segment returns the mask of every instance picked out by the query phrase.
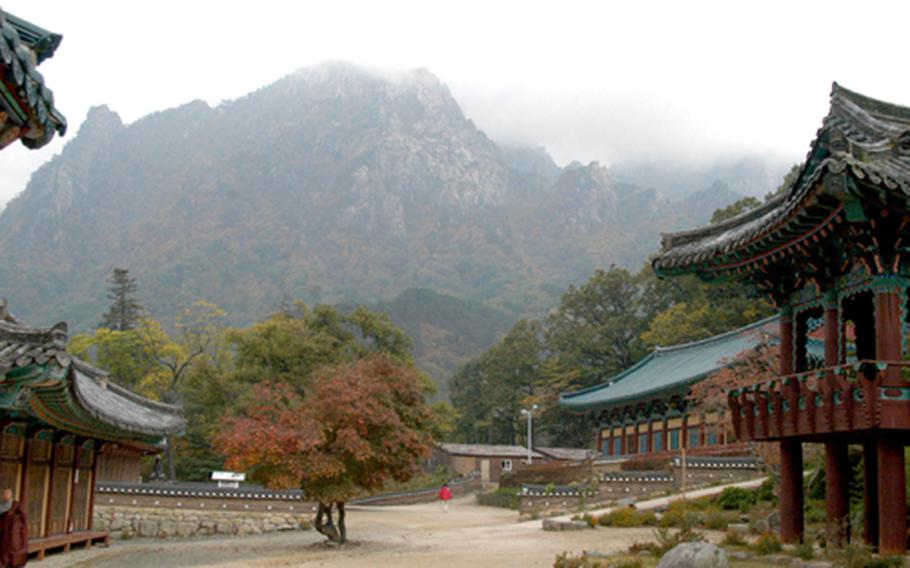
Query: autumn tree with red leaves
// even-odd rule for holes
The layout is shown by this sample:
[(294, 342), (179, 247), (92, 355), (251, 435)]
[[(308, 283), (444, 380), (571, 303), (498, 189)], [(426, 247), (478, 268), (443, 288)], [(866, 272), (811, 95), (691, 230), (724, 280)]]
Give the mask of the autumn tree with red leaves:
[(406, 481), (417, 472), (420, 459), (428, 454), (433, 417), (424, 399), (424, 385), (419, 374), (410, 364), (397, 362), (386, 354), (378, 353), (359, 360), (324, 367), (316, 372), (304, 390), (284, 382), (260, 383), (254, 390), (244, 412), (226, 419), (215, 445), (228, 457), (227, 466), (251, 473), (253, 478), (275, 489), (301, 488), (308, 498), (319, 501), (314, 527), (332, 543), (346, 543), (345, 502), (355, 496), (380, 490), (387, 480)]
[[(728, 391), (779, 378), (779, 346), (769, 342), (764, 342), (755, 347), (738, 354), (723, 367), (704, 380), (692, 386), (689, 398), (692, 402), (694, 412), (705, 414), (715, 413), (722, 417), (722, 423), (728, 431), (732, 431), (727, 395)], [(776, 464), (778, 457), (775, 444), (756, 444), (756, 451), (768, 467)]]

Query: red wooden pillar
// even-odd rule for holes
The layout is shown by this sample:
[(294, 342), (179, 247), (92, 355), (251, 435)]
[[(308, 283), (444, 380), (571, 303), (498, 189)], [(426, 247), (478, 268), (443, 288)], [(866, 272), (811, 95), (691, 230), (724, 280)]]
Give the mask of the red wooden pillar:
[[(803, 482), (803, 463), (801, 442), (792, 438), (785, 438), (780, 441), (780, 500), (781, 540), (785, 543), (794, 543), (803, 539), (804, 529)], [(783, 310), (780, 319), (780, 374), (783, 376), (793, 374), (793, 326), (789, 310)], [(797, 413), (790, 413), (795, 417)]]
[[(877, 442), (879, 521), (879, 549), (881, 553), (903, 554), (906, 550), (907, 511), (906, 496), (904, 444), (898, 437), (880, 435)], [(900, 310), (901, 292), (897, 279), (878, 277), (876, 284), (875, 308), (876, 360), (899, 361), (902, 355)], [(899, 388), (904, 386), (899, 367), (891, 366), (882, 372), (882, 387), (894, 386)], [(879, 401), (882, 406), (881, 427), (886, 428), (899, 426), (899, 421), (904, 417), (902, 412), (887, 412), (886, 401)]]
[[(826, 463), (826, 515), (828, 538), (832, 544), (844, 544), (849, 537), (849, 483), (851, 472), (847, 444), (842, 441), (826, 441), (825, 445)], [(840, 363), (838, 307), (836, 296), (829, 292), (826, 298), (824, 314), (825, 336), (824, 354), (826, 367), (833, 367)], [(825, 400), (832, 417), (835, 411), (833, 394), (835, 387), (833, 373), (828, 373), (826, 377)], [(838, 410), (844, 412), (843, 407)]]
[(878, 479), (877, 456), (877, 447), (875, 441), (868, 441), (863, 444), (864, 476), (864, 540), (866, 544), (873, 546), (878, 545), (879, 535), (878, 524), (879, 520), (878, 503)]

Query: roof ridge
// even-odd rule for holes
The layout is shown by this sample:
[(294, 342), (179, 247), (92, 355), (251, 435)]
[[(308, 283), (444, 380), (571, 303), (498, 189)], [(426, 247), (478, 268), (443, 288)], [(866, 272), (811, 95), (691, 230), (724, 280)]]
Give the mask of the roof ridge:
[(716, 223), (710, 223), (688, 230), (673, 232), (661, 233), (661, 247), (665, 250), (670, 246), (678, 246), (696, 238), (700, 238), (712, 234), (722, 233), (745, 222), (751, 221), (760, 217), (779, 206), (780, 202), (785, 201), (789, 195), (790, 191), (785, 191), (768, 199), (756, 207), (751, 208), (732, 217)]
[(710, 344), (730, 337), (752, 329), (757, 328), (772, 322), (780, 317), (779, 315), (773, 315), (768, 317), (720, 334), (701, 339), (679, 344), (664, 347), (660, 346), (656, 346), (654, 350), (655, 354), (672, 352), (687, 349), (692, 347)]
[(906, 120), (910, 120), (910, 107), (873, 98), (846, 88), (835, 81), (832, 85), (830, 96), (832, 103), (837, 99), (845, 100), (867, 113), (875, 119), (877, 114), (883, 114), (888, 116), (897, 117)]

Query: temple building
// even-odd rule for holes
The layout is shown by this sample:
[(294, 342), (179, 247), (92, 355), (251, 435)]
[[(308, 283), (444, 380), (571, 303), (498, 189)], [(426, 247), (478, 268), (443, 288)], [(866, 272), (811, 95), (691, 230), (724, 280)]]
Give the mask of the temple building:
[(55, 34), (0, 10), (0, 149), (17, 140), (29, 148), (38, 148), (48, 143), (56, 133), (64, 135), (67, 125), (65, 118), (55, 107), (53, 93), (47, 86), (42, 75), (37, 68), (43, 61), (53, 56), (62, 39), (61, 35)]
[(30, 550), (41, 553), (48, 548), (64, 547), (106, 538), (106, 533), (91, 530), (95, 481), (139, 482), (140, 456), (159, 452), (163, 438), (181, 432), (186, 425), (177, 408), (143, 398), (111, 382), (106, 373), (66, 353), (67, 327), (62, 323), (46, 329), (27, 327), (15, 318), (0, 304), (0, 462), (0, 488), (10, 488), (24, 505), (29, 524)]
[[(834, 84), (828, 112), (794, 183), (763, 205), (724, 222), (699, 229), (663, 236), (661, 252), (652, 261), (659, 276), (693, 273), (708, 282), (742, 281), (779, 306), (780, 378), (729, 392), (729, 408), (738, 439), (779, 442), (781, 537), (786, 543), (800, 540), (804, 535), (802, 443), (824, 443), (826, 462), (826, 499), (829, 542), (837, 543), (849, 538), (849, 444), (862, 448), (864, 477), (864, 539), (884, 553), (903, 553), (906, 549), (906, 489), (904, 447), (910, 436), (910, 367), (906, 361), (910, 256), (910, 109), (866, 97)], [(812, 370), (807, 352), (810, 328), (820, 321), (824, 323), (824, 366)], [(849, 361), (851, 337), (855, 359)]]
[[(560, 404), (571, 411), (592, 414), (597, 425), (597, 450), (604, 456), (623, 456), (719, 446), (724, 446), (736, 440), (728, 417), (721, 413), (704, 414), (695, 409), (690, 394), (691, 387), (733, 362), (736, 357), (763, 344), (778, 344), (778, 320), (776, 316), (707, 339), (669, 347), (659, 347), (635, 365), (600, 384), (586, 389), (561, 395)], [(811, 340), (809, 354), (819, 361), (822, 347), (819, 341)]]

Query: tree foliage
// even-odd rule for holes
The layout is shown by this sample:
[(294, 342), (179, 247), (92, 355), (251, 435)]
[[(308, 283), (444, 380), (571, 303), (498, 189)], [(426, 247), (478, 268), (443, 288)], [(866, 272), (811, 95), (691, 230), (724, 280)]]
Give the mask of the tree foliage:
[(129, 273), (129, 269), (119, 268), (114, 268), (108, 280), (109, 285), (107, 297), (110, 301), (109, 308), (102, 318), (99, 327), (119, 331), (128, 331), (136, 325), (143, 315), (144, 310), (136, 295), (138, 288), (136, 281)]
[[(318, 500), (317, 528), (331, 540), (341, 543), (345, 542), (344, 503), (355, 495), (378, 491), (387, 480), (406, 481), (415, 473), (419, 459), (427, 455), (433, 419), (425, 403), (421, 378), (412, 366), (396, 361), (388, 354), (377, 353), (353, 362), (344, 362), (322, 368), (314, 374), (304, 394), (290, 383), (264, 383), (255, 387), (245, 412), (227, 419), (215, 443), (228, 458), (227, 466), (252, 473), (253, 477), (275, 488), (300, 487), (308, 497)], [(339, 514), (337, 526), (333, 517), (333, 509)]]

